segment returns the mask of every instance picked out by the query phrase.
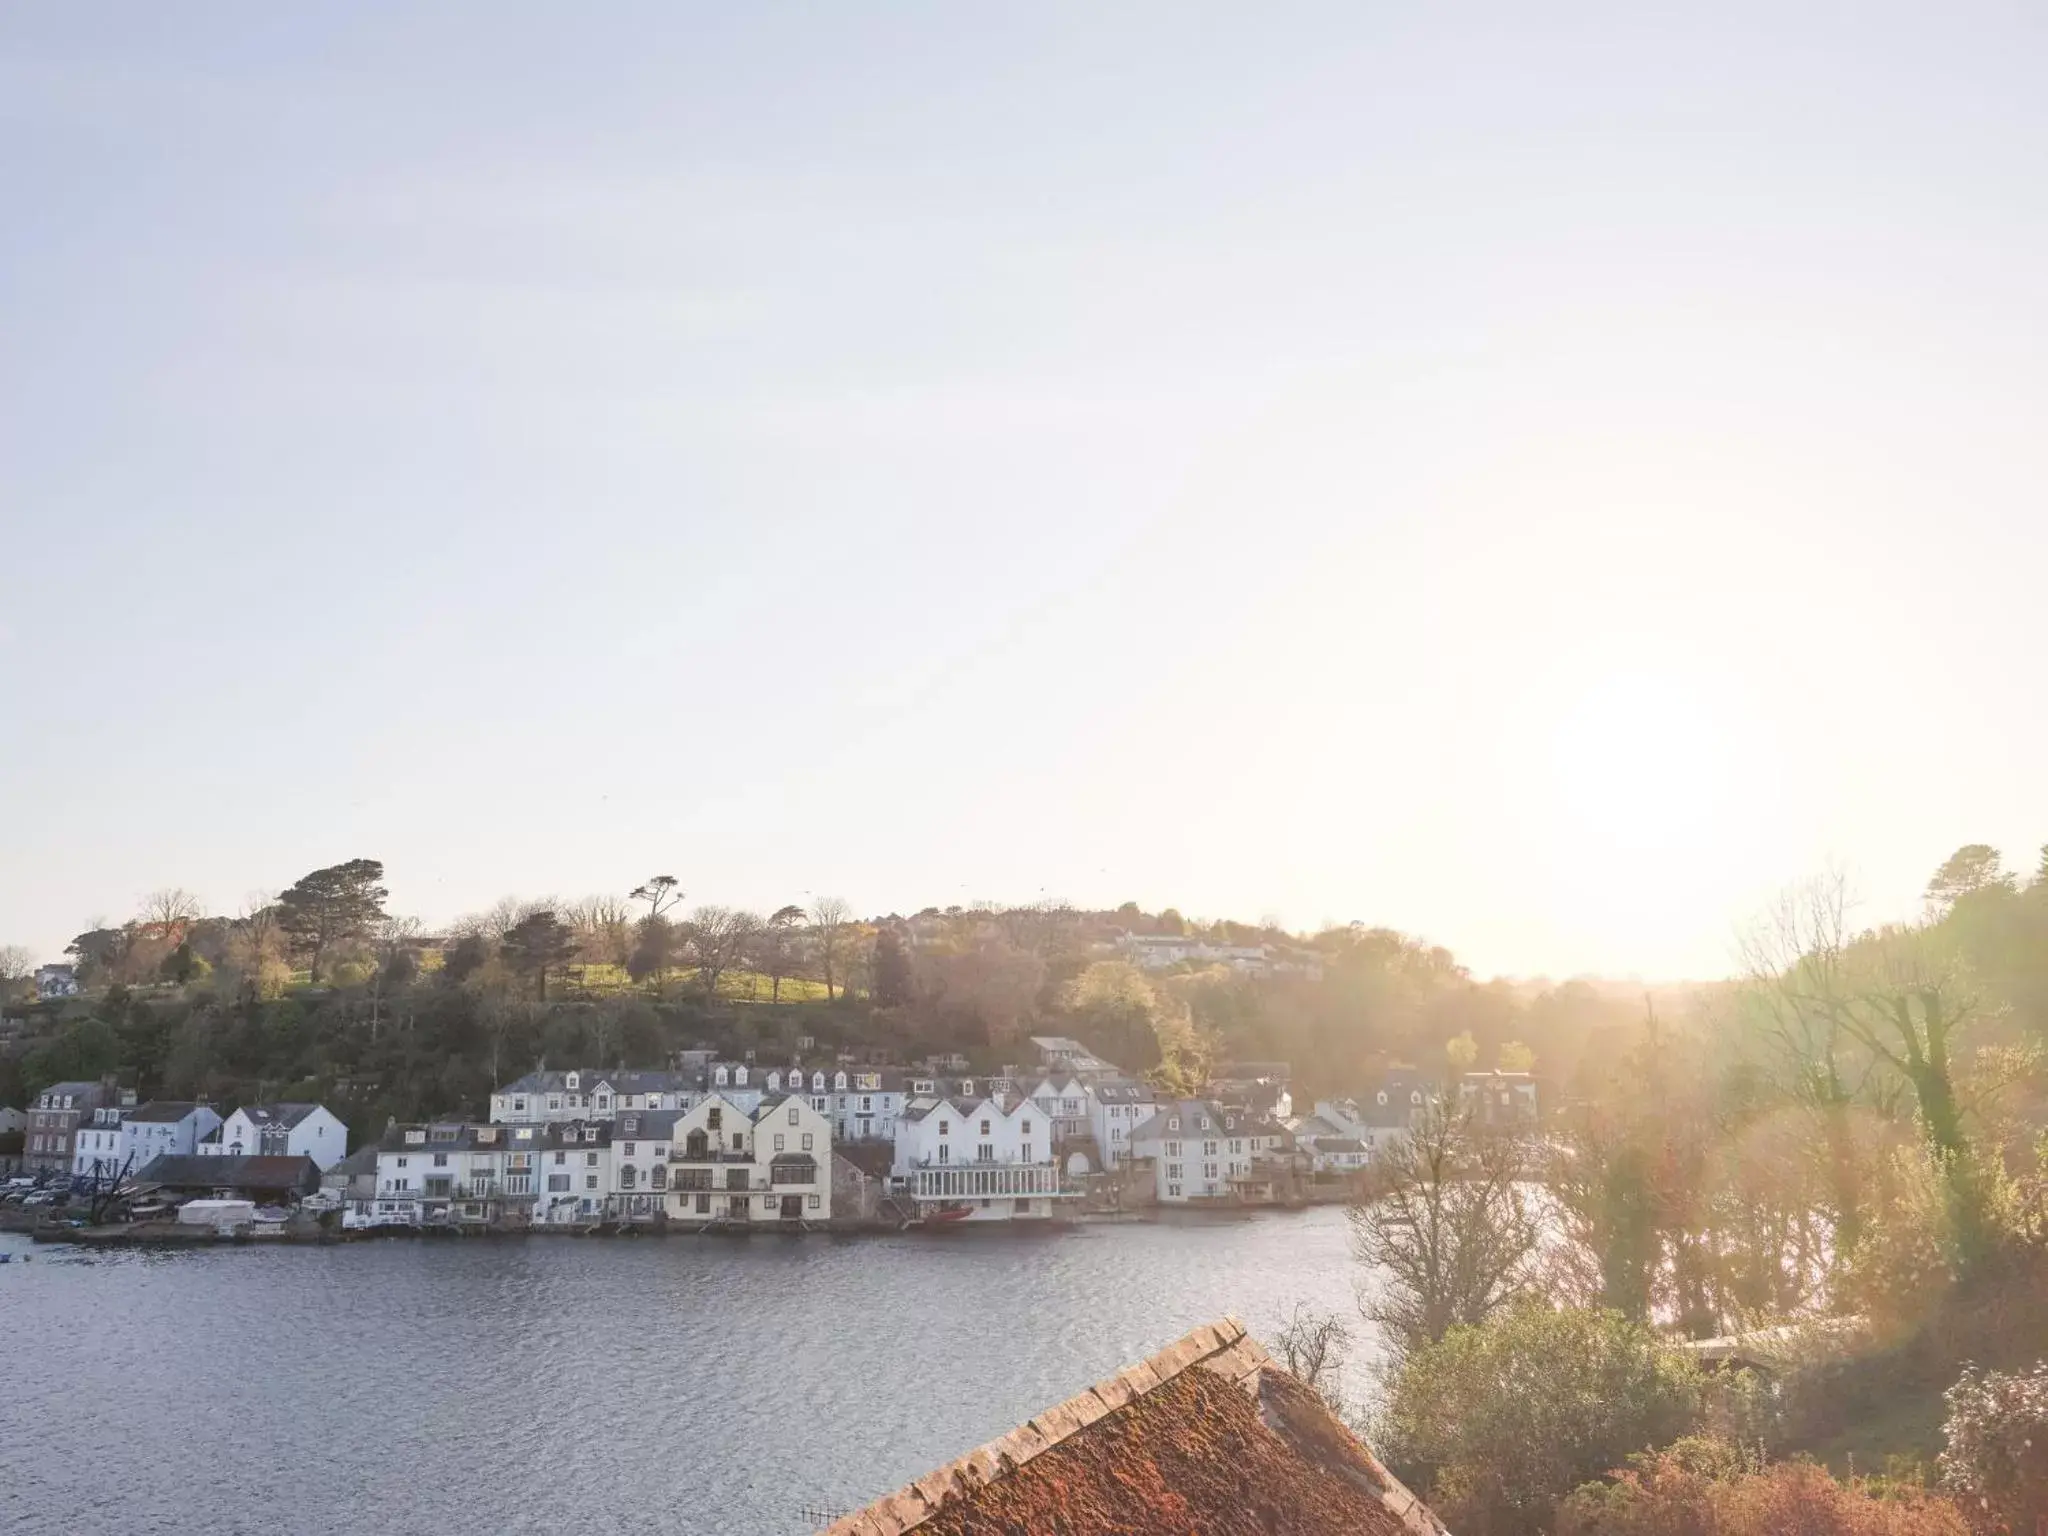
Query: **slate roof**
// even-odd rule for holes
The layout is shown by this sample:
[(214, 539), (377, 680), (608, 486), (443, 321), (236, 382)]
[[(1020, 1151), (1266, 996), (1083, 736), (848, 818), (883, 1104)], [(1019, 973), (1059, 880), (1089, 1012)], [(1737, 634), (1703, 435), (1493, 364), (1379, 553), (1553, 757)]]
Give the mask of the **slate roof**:
[(244, 1114), (251, 1123), (259, 1127), (269, 1125), (291, 1128), (297, 1125), (322, 1106), (314, 1103), (279, 1102), (268, 1104), (242, 1106), (238, 1112)]
[(264, 1192), (285, 1191), (312, 1192), (320, 1187), (320, 1171), (310, 1158), (303, 1156), (215, 1156), (163, 1154), (153, 1159), (135, 1177), (137, 1183), (156, 1185), (178, 1191), (224, 1188)]
[(1444, 1526), (1330, 1412), (1318, 1395), (1277, 1366), (1234, 1318), (1209, 1325), (830, 1527), (827, 1536), (893, 1536), (915, 1529), (937, 1536), (1030, 1536), (1056, 1529), (1065, 1536), (1099, 1536), (1140, 1531), (1175, 1536), (1445, 1536)]
[(139, 1107), (126, 1112), (125, 1119), (131, 1123), (178, 1123), (205, 1105), (189, 1101), (152, 1101)]
[(671, 1139), (674, 1125), (687, 1112), (675, 1110), (626, 1110), (619, 1113), (613, 1124), (615, 1138), (622, 1140), (666, 1141)]

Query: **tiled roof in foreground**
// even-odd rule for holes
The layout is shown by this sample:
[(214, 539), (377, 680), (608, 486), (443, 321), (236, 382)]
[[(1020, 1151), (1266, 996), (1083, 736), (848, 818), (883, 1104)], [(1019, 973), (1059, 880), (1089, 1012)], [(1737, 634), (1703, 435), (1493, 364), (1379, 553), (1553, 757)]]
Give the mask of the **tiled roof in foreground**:
[(1111, 1536), (1112, 1532), (1178, 1536), (1444, 1536), (1444, 1527), (1328, 1410), (1318, 1396), (1276, 1364), (1234, 1318), (1193, 1331), (1175, 1344), (833, 1525), (826, 1536), (892, 1536), (915, 1529), (923, 1536)]

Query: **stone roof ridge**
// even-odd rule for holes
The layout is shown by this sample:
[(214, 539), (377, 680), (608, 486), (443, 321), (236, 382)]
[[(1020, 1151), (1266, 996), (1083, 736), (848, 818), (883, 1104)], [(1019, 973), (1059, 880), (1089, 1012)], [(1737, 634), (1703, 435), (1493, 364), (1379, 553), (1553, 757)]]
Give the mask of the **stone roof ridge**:
[(1236, 1316), (1228, 1316), (1197, 1328), (1164, 1349), (1119, 1371), (998, 1437), (829, 1526), (823, 1536), (900, 1536), (935, 1515), (950, 1495), (971, 1491), (1010, 1472), (1102, 1418), (1170, 1382), (1192, 1366), (1203, 1365), (1255, 1395), (1260, 1371), (1273, 1362)]

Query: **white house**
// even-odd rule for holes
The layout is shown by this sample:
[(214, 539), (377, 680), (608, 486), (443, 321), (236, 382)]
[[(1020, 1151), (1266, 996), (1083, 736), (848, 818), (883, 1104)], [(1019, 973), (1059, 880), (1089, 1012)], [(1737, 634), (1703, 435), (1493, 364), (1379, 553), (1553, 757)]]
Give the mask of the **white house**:
[(28, 1116), (24, 1111), (10, 1107), (0, 1107), (0, 1136), (16, 1133), (25, 1133), (29, 1123)]
[(123, 1116), (130, 1111), (117, 1106), (105, 1106), (94, 1109), (78, 1125), (73, 1142), (71, 1172), (73, 1178), (88, 1178), (108, 1182), (118, 1179), (123, 1171)]
[(1156, 1098), (1155, 1091), (1148, 1085), (1132, 1078), (1105, 1077), (1092, 1080), (1086, 1088), (1086, 1109), (1089, 1127), (1102, 1156), (1105, 1168), (1115, 1170), (1130, 1161), (1132, 1138), (1137, 1129), (1153, 1115)]
[(892, 1185), (928, 1219), (973, 1221), (1050, 1218), (1064, 1193), (1053, 1143), (1053, 1128), (1044, 1111), (1028, 1097), (1009, 1104), (996, 1097), (913, 1096), (897, 1120)]
[(76, 996), (80, 990), (74, 966), (67, 964), (55, 964), (40, 966), (35, 974), (36, 993), (40, 1000), (50, 1000)]
[(221, 1116), (209, 1105), (197, 1102), (155, 1100), (127, 1112), (122, 1123), (123, 1135), (122, 1162), (138, 1170), (160, 1155), (197, 1155), (202, 1140), (222, 1124)]
[(490, 1100), (490, 1119), (493, 1123), (542, 1124), (572, 1120), (609, 1119), (626, 1110), (676, 1110), (687, 1106), (690, 1087), (687, 1075), (655, 1070), (606, 1070), (585, 1068), (562, 1071), (536, 1071), (494, 1090)]
[(673, 1128), (685, 1111), (669, 1110), (627, 1110), (617, 1115), (612, 1122), (611, 1167), (606, 1193), (606, 1213), (627, 1220), (649, 1220), (665, 1211)]
[(712, 1092), (676, 1118), (670, 1130), (667, 1211), (670, 1221), (696, 1225), (743, 1223), (747, 1224), (790, 1225), (830, 1220), (832, 1123), (806, 1097), (786, 1093), (762, 1099), (751, 1112), (735, 1097)]
[(1153, 1114), (1131, 1137), (1132, 1156), (1154, 1162), (1158, 1200), (1165, 1205), (1232, 1198), (1232, 1181), (1251, 1181), (1254, 1158), (1262, 1149), (1252, 1116), (1205, 1100), (1170, 1100), (1155, 1105)]
[(538, 1193), (545, 1147), (556, 1127), (477, 1125), (455, 1121), (391, 1127), (377, 1145), (374, 1194), (351, 1196), (344, 1224), (354, 1226), (484, 1223), (515, 1215), (533, 1216), (542, 1202)]
[(322, 1172), (343, 1159), (347, 1151), (347, 1127), (322, 1105), (302, 1103), (275, 1103), (238, 1108), (217, 1129), (200, 1140), (197, 1149), (201, 1155), (307, 1156)]

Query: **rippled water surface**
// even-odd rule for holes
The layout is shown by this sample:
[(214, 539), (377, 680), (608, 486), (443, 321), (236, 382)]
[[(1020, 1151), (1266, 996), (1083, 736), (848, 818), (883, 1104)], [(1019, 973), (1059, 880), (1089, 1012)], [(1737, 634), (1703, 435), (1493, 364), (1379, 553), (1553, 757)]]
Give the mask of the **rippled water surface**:
[(809, 1530), (805, 1510), (853, 1508), (991, 1437), (1202, 1322), (1234, 1310), (1265, 1338), (1298, 1300), (1356, 1315), (1344, 1213), (1322, 1211), (1084, 1229), (1058, 1234), (961, 1233), (902, 1238), (380, 1241), (329, 1247), (92, 1254), (44, 1246), (0, 1234), (17, 1261), (0, 1267), (0, 1531), (78, 1533), (508, 1530), (780, 1533)]

